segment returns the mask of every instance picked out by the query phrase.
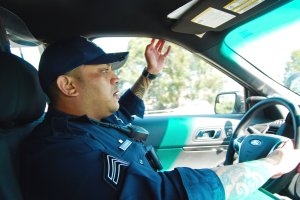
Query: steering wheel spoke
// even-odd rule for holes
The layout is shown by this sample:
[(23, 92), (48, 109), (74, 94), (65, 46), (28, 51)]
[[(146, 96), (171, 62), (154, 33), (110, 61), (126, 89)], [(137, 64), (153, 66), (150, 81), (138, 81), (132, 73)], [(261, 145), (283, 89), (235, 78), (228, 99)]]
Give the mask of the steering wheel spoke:
[(258, 130), (253, 126), (248, 126), (247, 131), (252, 134), (264, 134)]
[(246, 136), (241, 136), (235, 139), (234, 140), (233, 144), (234, 150), (237, 154), (239, 154), (243, 141)]

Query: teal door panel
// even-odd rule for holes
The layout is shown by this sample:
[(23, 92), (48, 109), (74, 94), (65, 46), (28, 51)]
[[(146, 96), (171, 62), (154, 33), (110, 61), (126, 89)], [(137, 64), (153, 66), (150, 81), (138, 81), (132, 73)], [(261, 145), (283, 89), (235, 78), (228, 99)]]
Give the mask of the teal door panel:
[(146, 128), (150, 134), (146, 144), (150, 144), (154, 146), (161, 161), (163, 166), (163, 170), (169, 170), (176, 167), (209, 168), (219, 166), (225, 159), (227, 146), (230, 140), (231, 135), (243, 115), (200, 115), (198, 116), (149, 116), (142, 119), (136, 119), (135, 124)]

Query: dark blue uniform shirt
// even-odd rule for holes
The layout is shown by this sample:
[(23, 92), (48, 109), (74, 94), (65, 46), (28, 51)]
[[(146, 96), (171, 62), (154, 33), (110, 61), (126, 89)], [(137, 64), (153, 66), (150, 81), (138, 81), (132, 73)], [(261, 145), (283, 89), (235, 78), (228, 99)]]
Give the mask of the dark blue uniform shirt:
[[(171, 171), (157, 172), (151, 167), (145, 155), (146, 149), (142, 143), (133, 140), (116, 129), (102, 126), (85, 116), (74, 116), (59, 112), (53, 109), (49, 109), (43, 122), (37, 126), (22, 148), (23, 157), (22, 166), (22, 188), (26, 200), (80, 200), (121, 199), (147, 199), (151, 200), (160, 199), (174, 200), (179, 199), (225, 199), (224, 189), (218, 177), (212, 170), (206, 169), (196, 170), (188, 168), (177, 168)], [(121, 125), (131, 123), (133, 114), (143, 118), (144, 110), (144, 103), (129, 90), (120, 98), (120, 110), (103, 121)]]

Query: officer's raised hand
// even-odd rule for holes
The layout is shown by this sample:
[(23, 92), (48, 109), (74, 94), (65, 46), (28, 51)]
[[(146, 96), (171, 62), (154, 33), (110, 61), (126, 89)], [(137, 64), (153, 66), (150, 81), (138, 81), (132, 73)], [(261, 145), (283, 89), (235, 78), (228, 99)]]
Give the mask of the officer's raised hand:
[(170, 45), (165, 52), (162, 52), (163, 46), (164, 48), (165, 41), (160, 39), (156, 43), (156, 39), (152, 39), (150, 44), (147, 45), (145, 52), (145, 56), (147, 64), (147, 71), (152, 74), (159, 74), (163, 68), (165, 63), (165, 60), (169, 53), (171, 49)]

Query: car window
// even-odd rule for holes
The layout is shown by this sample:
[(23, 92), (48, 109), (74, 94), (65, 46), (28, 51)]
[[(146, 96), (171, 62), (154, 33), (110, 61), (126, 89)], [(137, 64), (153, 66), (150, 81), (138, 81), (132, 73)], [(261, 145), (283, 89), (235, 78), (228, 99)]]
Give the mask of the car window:
[[(171, 45), (172, 49), (167, 61), (165, 68), (161, 74), (152, 84), (151, 88), (144, 99), (146, 106), (146, 114), (159, 115), (165, 114), (170, 115), (215, 114), (214, 107), (216, 95), (222, 92), (237, 92), (243, 96), (243, 87), (199, 57), (179, 46), (171, 43), (166, 43), (166, 46)], [(129, 57), (124, 67), (117, 72), (120, 79), (120, 87), (123, 92), (130, 88), (145, 67), (144, 51), (145, 47), (152, 39), (147, 38), (98, 38), (93, 41), (98, 45), (102, 47), (107, 52), (130, 51)]]
[(43, 49), (42, 45), (38, 46), (23, 46), (15, 44), (12, 44), (11, 51), (14, 54), (22, 58), (31, 64), (37, 69), (38, 69), (38, 66), (41, 54), (43, 50)]
[[(244, 94), (242, 86), (221, 72), (199, 57), (179, 46), (168, 42), (166, 45), (171, 45), (172, 49), (164, 70), (160, 76), (153, 82), (151, 88), (144, 99), (146, 107), (146, 114), (151, 115), (180, 115), (215, 114), (215, 101), (217, 94), (229, 92), (238, 93), (240, 97)], [(129, 51), (129, 57), (125, 65), (121, 69), (116, 72), (120, 79), (120, 87), (121, 93), (124, 93), (127, 89), (131, 87), (146, 65), (144, 57), (144, 52), (145, 46), (152, 40), (148, 38), (120, 37), (95, 38), (94, 43), (102, 47), (106, 53)], [(11, 52), (26, 60), (38, 69), (38, 65), (41, 54), (43, 50), (42, 46), (29, 47), (25, 46), (13, 45)], [(240, 110), (244, 112), (244, 107)]]
[(278, 8), (273, 11), (268, 13), (237, 28), (230, 32), (225, 39), (225, 43), (238, 54), (244, 58), (258, 69), (274, 80), (293, 91), (300, 94), (300, 44), (299, 40), (300, 32), (300, 1), (292, 1)]

